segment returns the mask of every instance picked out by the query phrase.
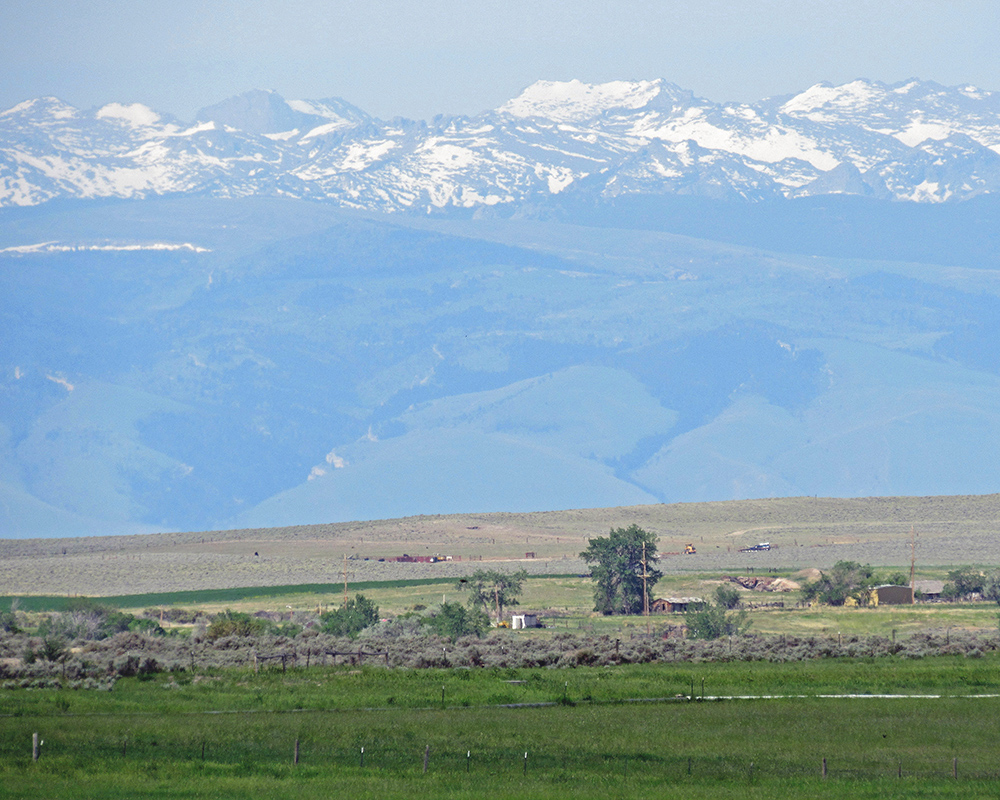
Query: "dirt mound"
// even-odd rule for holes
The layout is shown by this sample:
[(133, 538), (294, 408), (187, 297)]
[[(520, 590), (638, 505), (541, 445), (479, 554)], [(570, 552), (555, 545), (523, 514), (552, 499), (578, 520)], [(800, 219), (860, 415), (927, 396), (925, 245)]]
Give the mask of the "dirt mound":
[(746, 589), (763, 592), (782, 592), (795, 590), (801, 588), (799, 584), (795, 582), (784, 578), (741, 576), (732, 577), (730, 576), (724, 576), (722, 580), (732, 582)]

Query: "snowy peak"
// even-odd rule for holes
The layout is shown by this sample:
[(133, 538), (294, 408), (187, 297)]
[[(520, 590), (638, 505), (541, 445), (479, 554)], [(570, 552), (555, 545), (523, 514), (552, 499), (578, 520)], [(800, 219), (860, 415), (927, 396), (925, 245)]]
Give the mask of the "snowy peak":
[(71, 119), (78, 116), (79, 110), (56, 97), (48, 96), (22, 102), (0, 113), (0, 118), (19, 119), (36, 119), (40, 121), (45, 118), (52, 119)]
[(887, 88), (882, 84), (861, 80), (857, 80), (837, 87), (823, 81), (792, 97), (780, 107), (780, 112), (796, 117), (802, 117), (816, 121), (826, 121), (846, 112), (856, 112), (865, 110), (876, 104), (884, 102), (888, 94)]
[(865, 129), (895, 136), (906, 145), (912, 147), (928, 138), (945, 139), (953, 130), (995, 128), (1000, 114), (1000, 94), (981, 90), (974, 86), (945, 87), (933, 82), (910, 79), (893, 85), (872, 81), (858, 80), (839, 86), (819, 83), (785, 101), (777, 110), (779, 114), (798, 119), (821, 123), (857, 125)]
[(497, 109), (499, 113), (521, 118), (540, 117), (558, 122), (579, 122), (595, 118), (612, 111), (636, 111), (651, 105), (662, 93), (673, 94), (669, 89), (679, 90), (662, 80), (629, 82), (617, 81), (600, 84), (587, 84), (577, 80), (567, 82), (539, 81), (526, 88), (520, 95)]
[(538, 81), (499, 108), (475, 117), (435, 118), (432, 122), (380, 121), (340, 98), (286, 101), (274, 91), (251, 91), (200, 110), (196, 125), (184, 125), (141, 104), (111, 103), (83, 113), (53, 97), (31, 100), (0, 113), (0, 206), (37, 204), (58, 197), (141, 197), (159, 194), (198, 192), (228, 197), (258, 195), (322, 199), (351, 208), (422, 213), (491, 207), (510, 213), (548, 203), (600, 202), (624, 195), (691, 194), (756, 201), (779, 197), (843, 193), (919, 202), (955, 201), (1000, 191), (1000, 94), (967, 85), (951, 87), (914, 79), (892, 85), (861, 79), (837, 86), (820, 82), (797, 94), (753, 103), (715, 104), (662, 79), (591, 84), (578, 81)]
[(288, 106), (294, 110), (300, 113), (334, 122), (343, 122), (353, 124), (361, 124), (373, 121), (372, 117), (361, 109), (340, 98), (329, 98), (320, 100), (296, 100), (288, 101)]
[(255, 90), (224, 100), (217, 104), (200, 109), (195, 116), (198, 122), (213, 122), (234, 129), (257, 135), (278, 133), (295, 129), (311, 127), (316, 123), (315, 118), (294, 110), (280, 95), (272, 91)]
[(111, 103), (99, 108), (95, 115), (97, 119), (113, 120), (131, 127), (149, 127), (155, 125), (161, 121), (160, 115), (145, 105), (138, 103), (134, 103), (130, 105), (125, 105), (118, 103)]

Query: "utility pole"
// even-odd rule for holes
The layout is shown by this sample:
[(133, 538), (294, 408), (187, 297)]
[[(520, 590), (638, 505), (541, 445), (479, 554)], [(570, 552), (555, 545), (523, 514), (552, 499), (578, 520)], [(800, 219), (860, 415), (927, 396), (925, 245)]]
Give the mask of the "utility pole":
[(911, 571), (910, 575), (911, 597), (911, 603), (915, 603), (915, 530), (913, 525), (911, 525)]
[(347, 556), (345, 552), (344, 557), (344, 605), (346, 609), (348, 601), (348, 590), (347, 567)]
[(642, 558), (643, 576), (643, 588), (644, 614), (646, 621), (647, 636), (651, 635), (650, 634), (649, 609), (647, 583), (646, 552), (646, 543), (643, 542)]

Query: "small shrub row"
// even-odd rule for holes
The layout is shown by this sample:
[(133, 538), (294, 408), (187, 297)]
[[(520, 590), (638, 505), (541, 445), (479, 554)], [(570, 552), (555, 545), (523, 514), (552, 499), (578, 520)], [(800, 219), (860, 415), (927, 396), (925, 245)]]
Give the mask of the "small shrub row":
[[(47, 628), (43, 637), (16, 630), (0, 631), (0, 680), (15, 683), (54, 680), (64, 684), (121, 677), (149, 677), (159, 672), (248, 666), (258, 657), (285, 656), (285, 663), (295, 665), (362, 661), (400, 668), (445, 667), (494, 668), (604, 666), (658, 662), (725, 661), (791, 662), (825, 658), (869, 659), (890, 656), (913, 659), (937, 655), (956, 655), (975, 659), (1000, 648), (997, 635), (957, 630), (930, 631), (895, 640), (878, 636), (769, 636), (747, 633), (702, 640), (635, 635), (629, 638), (565, 632), (542, 636), (498, 630), (484, 634), (482, 618), (457, 613), (458, 606), (431, 614), (413, 614), (338, 635), (340, 621), (303, 616), (279, 622), (231, 612), (215, 615), (208, 627), (185, 637), (163, 636), (149, 630), (125, 630), (103, 638), (62, 638)], [(265, 668), (280, 661), (262, 659)]]

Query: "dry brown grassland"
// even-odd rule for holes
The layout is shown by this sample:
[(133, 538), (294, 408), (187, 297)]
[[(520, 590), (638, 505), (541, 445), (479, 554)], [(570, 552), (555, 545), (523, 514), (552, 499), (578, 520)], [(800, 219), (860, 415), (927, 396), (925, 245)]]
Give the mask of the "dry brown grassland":
[[(345, 555), (350, 582), (439, 577), (448, 580), (487, 566), (523, 567), (531, 574), (585, 573), (586, 565), (577, 557), (589, 538), (606, 534), (611, 528), (636, 524), (659, 536), (662, 570), (669, 575), (775, 568), (826, 568), (842, 558), (884, 567), (909, 567), (913, 531), (918, 569), (967, 564), (1000, 565), (1000, 495), (839, 499), (807, 497), (521, 513), (468, 514), (263, 529), (55, 539), (0, 539), (0, 594), (54, 594), (113, 595), (234, 587), (332, 583), (343, 579)], [(451, 556), (454, 560), (436, 564), (401, 563), (377, 560), (404, 554)], [(769, 540), (771, 552), (738, 553), (740, 547)], [(689, 541), (698, 548), (695, 556), (677, 555)]]

